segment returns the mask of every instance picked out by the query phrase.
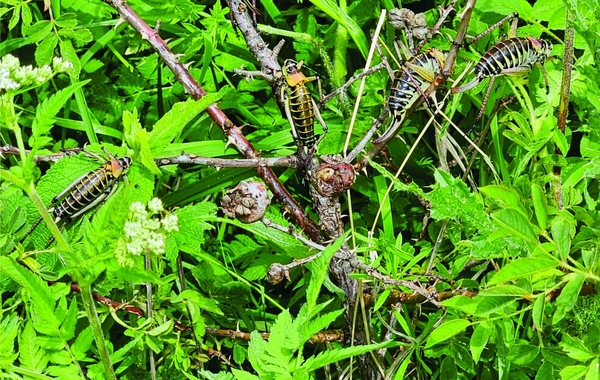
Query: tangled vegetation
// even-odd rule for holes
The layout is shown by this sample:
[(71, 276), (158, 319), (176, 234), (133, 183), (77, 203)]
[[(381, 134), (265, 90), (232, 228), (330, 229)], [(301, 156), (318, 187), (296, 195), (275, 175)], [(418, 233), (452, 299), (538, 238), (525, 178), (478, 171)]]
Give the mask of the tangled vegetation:
[(600, 379), (600, 185), (600, 3), (596, 0), (535, 1), (469, 0), (418, 2), (315, 0), (309, 3), (233, 0), (227, 2), (110, 0), (84, 2), (0, 0), (0, 301), (0, 377), (15, 379), (516, 379)]

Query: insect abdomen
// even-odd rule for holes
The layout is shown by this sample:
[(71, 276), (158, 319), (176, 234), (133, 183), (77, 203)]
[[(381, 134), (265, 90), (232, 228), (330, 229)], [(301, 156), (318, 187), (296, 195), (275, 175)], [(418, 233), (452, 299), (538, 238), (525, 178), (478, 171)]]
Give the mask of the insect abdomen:
[(115, 178), (106, 166), (106, 165), (91, 172), (81, 180), (61, 202), (55, 207), (53, 212), (55, 219), (59, 220), (70, 217), (88, 205), (105, 192), (110, 191), (114, 183)]
[(531, 69), (534, 64), (542, 59), (542, 53), (534, 47), (532, 39), (524, 37), (516, 37), (499, 42), (484, 54), (476, 66), (475, 71), (476, 75), (483, 78), (500, 74), (502, 70), (522, 67), (523, 68)]
[(314, 124), (315, 114), (311, 97), (308, 88), (303, 84), (299, 84), (291, 88), (289, 100), (290, 112), (298, 134), (298, 137), (303, 146), (311, 148), (316, 144), (316, 137), (314, 133)]

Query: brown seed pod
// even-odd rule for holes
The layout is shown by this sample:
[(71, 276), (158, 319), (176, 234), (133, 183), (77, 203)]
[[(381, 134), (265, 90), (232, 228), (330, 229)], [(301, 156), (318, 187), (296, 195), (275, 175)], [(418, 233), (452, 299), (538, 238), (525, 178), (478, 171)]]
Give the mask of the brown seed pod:
[(235, 218), (244, 223), (251, 223), (261, 219), (264, 215), (270, 203), (270, 199), (263, 183), (255, 181), (242, 181), (235, 188), (228, 190), (221, 200), (221, 205), (224, 213), (230, 217)]
[(313, 184), (316, 190), (323, 196), (332, 197), (338, 196), (353, 185), (356, 178), (356, 174), (354, 168), (351, 164), (340, 161), (332, 157), (323, 157), (324, 161), (317, 169), (313, 178)]

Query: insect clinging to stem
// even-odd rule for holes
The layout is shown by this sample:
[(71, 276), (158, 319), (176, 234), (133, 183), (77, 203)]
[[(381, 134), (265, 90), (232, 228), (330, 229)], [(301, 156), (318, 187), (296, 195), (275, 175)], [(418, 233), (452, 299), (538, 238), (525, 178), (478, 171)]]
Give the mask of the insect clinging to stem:
[(292, 134), (301, 154), (311, 155), (315, 147), (322, 138), (317, 138), (314, 132), (314, 122), (315, 118), (321, 123), (324, 133), (327, 133), (327, 128), (307, 87), (306, 83), (317, 80), (317, 77), (307, 77), (301, 72), (302, 62), (296, 62), (290, 59), (286, 59), (282, 68), (282, 73), (287, 85), (282, 87), (282, 91), (281, 98), (284, 105), (286, 115), (290, 123), (292, 130)]
[[(48, 211), (54, 218), (54, 223), (63, 225), (75, 219), (94, 207), (111, 196), (117, 189), (118, 181), (126, 174), (132, 163), (132, 159), (127, 156), (116, 158), (112, 156), (105, 150), (104, 150), (109, 158), (102, 166), (94, 170), (83, 175), (77, 179), (52, 199)], [(41, 216), (32, 226), (23, 239), (25, 239), (37, 226), (42, 221)], [(45, 245), (47, 246), (52, 243), (53, 238)], [(104, 161), (101, 157), (91, 154), (97, 158)]]
[(532, 37), (516, 37), (516, 32), (519, 14), (515, 12), (507, 16), (474, 38), (469, 44), (473, 43), (508, 20), (513, 19), (508, 39), (498, 42), (481, 57), (474, 69), (475, 78), (465, 85), (451, 88), (451, 93), (460, 93), (471, 89), (478, 85), (483, 79), (489, 77), (490, 81), (474, 125), (478, 123), (482, 116), (494, 82), (495, 78), (502, 75), (518, 76), (529, 73), (536, 64), (541, 66), (547, 94), (549, 93), (549, 85), (544, 63), (552, 55), (552, 44), (545, 40)]
[(391, 125), (374, 143), (378, 143), (386, 139), (391, 135), (396, 133), (402, 122), (405, 116), (407, 111), (420, 97), (424, 97), (426, 102), (429, 102), (425, 97), (425, 92), (441, 71), (444, 65), (445, 59), (445, 55), (439, 50), (432, 48), (416, 55), (400, 64), (402, 70), (396, 70), (387, 104), (387, 107), (393, 118)]

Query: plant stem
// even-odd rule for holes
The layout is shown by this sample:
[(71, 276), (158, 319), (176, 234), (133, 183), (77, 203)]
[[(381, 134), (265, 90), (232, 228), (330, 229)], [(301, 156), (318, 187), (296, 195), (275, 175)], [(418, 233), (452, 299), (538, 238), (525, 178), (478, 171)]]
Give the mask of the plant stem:
[(81, 296), (92, 331), (103, 366), (104, 368), (106, 379), (116, 380), (117, 378), (112, 366), (111, 360), (109, 354), (104, 338), (101, 325), (98, 318), (90, 284), (80, 284)]

